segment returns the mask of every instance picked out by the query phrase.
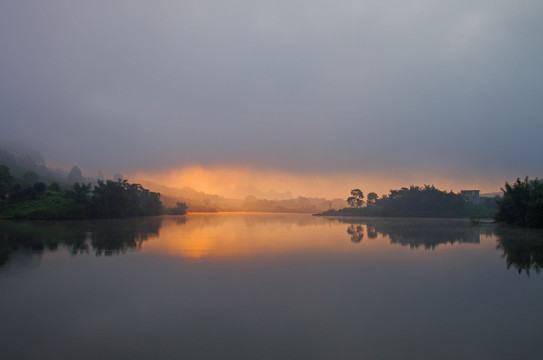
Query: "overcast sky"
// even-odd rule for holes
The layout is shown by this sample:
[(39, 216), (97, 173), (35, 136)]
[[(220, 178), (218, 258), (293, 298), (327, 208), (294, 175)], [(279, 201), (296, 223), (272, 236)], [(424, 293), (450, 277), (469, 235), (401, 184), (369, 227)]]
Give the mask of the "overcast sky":
[(426, 173), (438, 177), (497, 179), (499, 183), (512, 178), (543, 175), (543, 0), (366, 1), (318, 0), (143, 1), (1, 0), (0, 5), (0, 139), (28, 143), (43, 151), (49, 164), (77, 164), (88, 172), (162, 172), (189, 166), (246, 168), (297, 174), (383, 174), (392, 178)]

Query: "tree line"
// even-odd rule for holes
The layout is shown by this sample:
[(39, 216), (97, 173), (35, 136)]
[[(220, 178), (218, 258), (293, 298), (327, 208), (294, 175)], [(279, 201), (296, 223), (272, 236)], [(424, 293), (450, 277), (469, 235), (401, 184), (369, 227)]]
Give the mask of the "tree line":
[(409, 217), (471, 217), (476, 218), (493, 217), (496, 210), (496, 199), (481, 198), (479, 204), (473, 203), (463, 195), (440, 190), (432, 185), (416, 186), (412, 185), (400, 189), (390, 190), (389, 194), (380, 197), (374, 192), (369, 192), (366, 199), (361, 189), (353, 189), (347, 199), (348, 207), (337, 210), (330, 210), (320, 215), (358, 216)]
[(365, 202), (363, 192), (359, 189), (353, 189), (346, 201), (350, 207), (337, 210), (329, 210), (318, 215), (341, 216), (428, 217), (453, 217), (492, 218), (497, 222), (528, 227), (543, 228), (543, 182), (538, 179), (531, 179), (527, 177), (523, 180), (518, 179), (512, 184), (506, 183), (502, 189), (503, 197), (486, 198), (482, 197), (478, 204), (474, 203), (461, 194), (439, 190), (433, 186), (426, 185), (422, 187), (416, 186), (404, 187), (398, 190), (390, 190), (390, 193), (379, 198), (376, 193), (369, 193)]
[[(139, 184), (132, 184), (125, 180), (98, 180), (96, 185), (75, 182), (71, 188), (62, 189), (58, 183), (45, 184), (34, 177), (17, 179), (10, 174), (9, 168), (4, 165), (0, 165), (0, 216), (6, 218), (49, 219), (116, 218), (159, 215), (165, 212), (160, 198), (160, 194), (144, 188)], [(184, 214), (187, 208), (184, 203), (178, 203), (175, 209), (169, 209), (169, 213)]]

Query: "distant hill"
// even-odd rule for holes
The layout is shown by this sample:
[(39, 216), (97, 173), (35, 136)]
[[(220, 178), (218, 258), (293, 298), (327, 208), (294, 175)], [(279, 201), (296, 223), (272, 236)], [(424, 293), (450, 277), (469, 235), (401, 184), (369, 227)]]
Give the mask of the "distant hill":
[(271, 189), (266, 192), (260, 190), (253, 186), (244, 187), (237, 185), (234, 189), (229, 196), (236, 199), (244, 198), (249, 195), (253, 196), (257, 198), (273, 200), (290, 200), (294, 198), (289, 190), (283, 193), (279, 192), (278, 193), (275, 189)]
[(0, 142), (0, 164), (7, 166), (10, 170), (10, 173), (16, 177), (22, 177), (22, 175), (30, 170), (36, 173), (40, 176), (40, 181), (47, 183), (56, 182), (62, 185), (68, 186), (67, 179), (67, 173), (60, 170), (47, 168), (42, 153), (38, 150), (28, 146), (11, 142)]
[(229, 211), (239, 211), (242, 201), (240, 200), (227, 199), (221, 196), (214, 194), (208, 194), (186, 186), (181, 188), (168, 187), (153, 181), (144, 180), (146, 181), (137, 181), (143, 186), (161, 194), (161, 199), (166, 207), (174, 207), (177, 202), (183, 202), (187, 204), (189, 208), (189, 212), (206, 212)]
[[(324, 198), (301, 197), (286, 199), (267, 199), (259, 198), (253, 195), (249, 195), (242, 199), (233, 199), (214, 194), (208, 194), (203, 192), (197, 191), (190, 187), (175, 188), (162, 185), (152, 181), (140, 181), (143, 186), (161, 194), (161, 199), (166, 207), (174, 207), (176, 202), (185, 202), (189, 208), (189, 212), (243, 211), (260, 212), (302, 212), (310, 213), (328, 210), (328, 209), (344, 207), (346, 205), (345, 200), (341, 199), (328, 200)], [(262, 193), (258, 191), (256, 188), (255, 192)], [(283, 195), (291, 193), (288, 192)]]
[[(325, 211), (334, 208), (343, 208), (346, 204), (344, 199), (337, 199), (329, 200), (324, 198), (308, 197), (301, 196), (294, 198), (289, 191), (281, 193), (271, 189), (265, 193), (252, 186), (248, 187), (235, 187), (230, 199), (219, 195), (202, 192), (186, 186), (181, 188), (169, 187), (153, 181), (136, 181), (146, 188), (161, 194), (161, 200), (165, 207), (175, 207), (177, 202), (182, 202), (187, 204), (189, 212), (214, 212), (237, 211), (266, 212), (303, 212), (312, 213)], [(40, 151), (24, 145), (12, 143), (0, 143), (0, 163), (9, 167), (11, 173), (15, 176), (20, 177), (29, 170), (36, 172), (40, 177), (40, 181), (50, 184), (55, 181), (65, 188), (74, 185), (67, 182), (68, 172), (62, 170), (48, 169), (43, 156)], [(83, 177), (86, 183), (96, 184), (97, 178)]]

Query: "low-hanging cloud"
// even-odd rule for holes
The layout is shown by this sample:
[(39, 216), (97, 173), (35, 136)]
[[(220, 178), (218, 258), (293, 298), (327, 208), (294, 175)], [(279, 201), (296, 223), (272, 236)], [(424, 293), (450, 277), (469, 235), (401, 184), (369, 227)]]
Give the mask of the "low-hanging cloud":
[(386, 172), (390, 173), (429, 172), (448, 175), (537, 176), (542, 166), (543, 101), (543, 48), (541, 44), (543, 5), (540, 1), (413, 1), (172, 1), (102, 1), (82, 2), (54, 0), (50, 1), (6, 1), (0, 11), (0, 113), (3, 138), (33, 144), (51, 158), (67, 164), (76, 163), (93, 171), (160, 171), (176, 167), (224, 165), (307, 173)]

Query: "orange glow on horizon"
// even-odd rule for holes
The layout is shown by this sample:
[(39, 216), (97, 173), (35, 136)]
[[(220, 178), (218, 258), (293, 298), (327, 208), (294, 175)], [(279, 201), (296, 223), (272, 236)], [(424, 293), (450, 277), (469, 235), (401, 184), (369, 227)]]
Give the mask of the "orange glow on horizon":
[(458, 192), (463, 189), (479, 189), (482, 193), (489, 192), (498, 192), (504, 183), (503, 179), (496, 180), (480, 177), (460, 178), (440, 176), (435, 174), (407, 174), (363, 173), (302, 173), (268, 170), (262, 170), (230, 166), (212, 166), (208, 167), (196, 166), (189, 166), (165, 171), (153, 172), (141, 172), (129, 174), (128, 178), (134, 182), (144, 183), (148, 181), (174, 188), (190, 187), (195, 190), (230, 198), (244, 199), (254, 189), (264, 192), (272, 190), (278, 193), (290, 192), (292, 196), (324, 197), (328, 199), (338, 198), (342, 199), (347, 197), (351, 189), (360, 188), (364, 193), (375, 192), (380, 196), (389, 193), (390, 189), (397, 189), (414, 185), (434, 185), (441, 190)]

